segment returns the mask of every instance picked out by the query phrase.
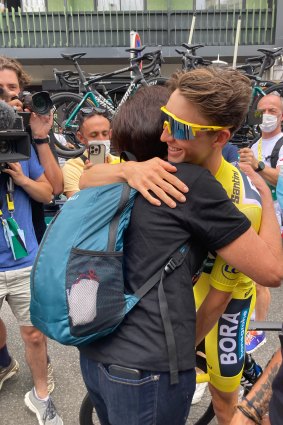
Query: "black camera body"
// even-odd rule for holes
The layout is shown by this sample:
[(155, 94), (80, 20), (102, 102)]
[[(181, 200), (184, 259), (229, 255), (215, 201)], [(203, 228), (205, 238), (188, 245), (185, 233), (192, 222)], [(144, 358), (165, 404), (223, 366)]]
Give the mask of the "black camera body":
[(26, 124), (29, 120), (30, 113), (26, 112), (15, 112), (15, 120), (12, 128), (10, 128), (0, 131), (0, 173), (2, 168), (7, 168), (7, 163), (12, 162), (17, 162), (30, 159), (31, 153), (31, 138), (29, 133), (25, 129)]
[(23, 108), (26, 109), (26, 108), (35, 113), (38, 115), (46, 115), (50, 113), (50, 111), (53, 107), (53, 103), (48, 92), (47, 91), (43, 91), (32, 94), (27, 91), (23, 91), (19, 97), (23, 104)]

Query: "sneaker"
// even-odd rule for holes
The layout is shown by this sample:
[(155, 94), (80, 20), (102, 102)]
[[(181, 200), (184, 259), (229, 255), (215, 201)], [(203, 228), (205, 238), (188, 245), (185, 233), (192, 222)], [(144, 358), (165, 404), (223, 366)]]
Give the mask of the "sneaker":
[(247, 332), (246, 341), (246, 351), (248, 354), (252, 353), (261, 346), (265, 344), (266, 340), (266, 336), (264, 331), (260, 334), (259, 335), (257, 331), (249, 331)]
[(26, 393), (24, 401), (26, 405), (32, 412), (36, 414), (39, 425), (64, 425), (62, 420), (56, 411), (55, 405), (53, 403), (52, 399), (49, 397), (47, 401), (43, 401), (36, 398), (34, 391), (34, 389)]
[(19, 365), (17, 361), (13, 358), (11, 358), (11, 361), (9, 366), (5, 368), (4, 367), (0, 367), (0, 391), (5, 381), (9, 379), (17, 373), (19, 369)]
[(53, 368), (51, 363), (49, 362), (48, 361), (47, 368), (47, 382), (48, 394), (51, 394), (53, 391), (55, 387), (55, 385), (53, 373)]
[(197, 382), (196, 387), (191, 404), (194, 405), (200, 402), (203, 396), (205, 391), (208, 384), (209, 383), (205, 382), (203, 383), (198, 383)]

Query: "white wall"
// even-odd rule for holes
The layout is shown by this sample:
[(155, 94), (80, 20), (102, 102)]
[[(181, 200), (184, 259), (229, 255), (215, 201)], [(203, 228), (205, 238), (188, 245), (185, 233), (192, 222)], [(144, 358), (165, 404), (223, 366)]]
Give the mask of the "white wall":
[(98, 0), (97, 5), (98, 10), (115, 10), (113, 11), (120, 10), (144, 10), (144, 1), (142, 0)]
[(38, 12), (42, 12), (46, 11), (45, 2), (44, 0), (22, 0), (22, 7), (23, 11), (27, 12), (30, 11)]

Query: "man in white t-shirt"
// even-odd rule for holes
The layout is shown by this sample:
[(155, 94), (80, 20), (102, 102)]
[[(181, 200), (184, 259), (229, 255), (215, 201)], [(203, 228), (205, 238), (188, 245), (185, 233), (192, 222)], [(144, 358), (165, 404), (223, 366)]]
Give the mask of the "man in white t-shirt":
[[(258, 172), (266, 181), (270, 186), (274, 199), (276, 199), (276, 193), (275, 189), (279, 174), (279, 158), (283, 158), (283, 143), (280, 149), (278, 155), (274, 155), (274, 149), (276, 144), (283, 136), (281, 127), (283, 118), (283, 99), (278, 95), (274, 94), (270, 94), (263, 97), (258, 104), (258, 110), (262, 111), (263, 115), (263, 119), (260, 125), (262, 136), (251, 148), (243, 148), (239, 150), (240, 162), (246, 162), (250, 164), (254, 170)], [(270, 303), (270, 292), (268, 288), (257, 284), (257, 299), (255, 311), (255, 320), (266, 320), (267, 315)], [(255, 331), (247, 333), (246, 350), (250, 353), (254, 351), (260, 346), (264, 344), (266, 340), (265, 333)], [(277, 215), (280, 221), (280, 210), (279, 205), (275, 200), (275, 208), (279, 209)], [(282, 215), (280, 224), (282, 226)]]

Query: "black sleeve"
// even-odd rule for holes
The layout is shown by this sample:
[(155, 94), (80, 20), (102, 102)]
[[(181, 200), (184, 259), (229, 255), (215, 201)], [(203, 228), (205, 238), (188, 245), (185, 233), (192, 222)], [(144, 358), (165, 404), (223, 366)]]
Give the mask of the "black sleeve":
[(193, 183), (187, 197), (186, 207), (183, 209), (185, 214), (187, 223), (195, 237), (212, 251), (222, 248), (237, 238), (249, 229), (251, 224), (247, 217), (234, 205), (221, 185), (207, 170), (204, 170)]

